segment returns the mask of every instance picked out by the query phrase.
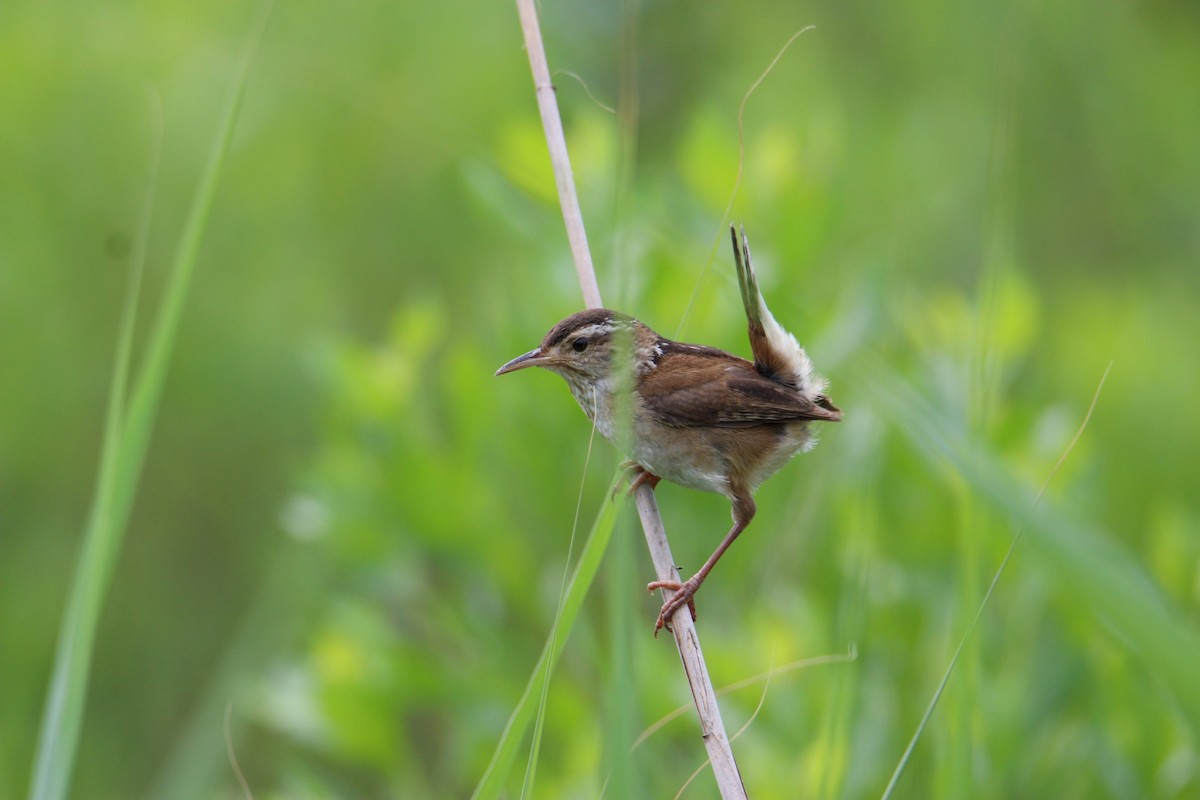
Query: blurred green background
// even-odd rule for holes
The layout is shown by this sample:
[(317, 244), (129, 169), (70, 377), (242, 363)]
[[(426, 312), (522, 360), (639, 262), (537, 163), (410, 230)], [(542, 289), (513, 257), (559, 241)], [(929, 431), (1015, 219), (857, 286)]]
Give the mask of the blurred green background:
[[(1184, 668), (1170, 650), (1147, 650), (1120, 611), (1127, 592), (1159, 611), (1144, 627), (1191, 650), (1199, 627), (1200, 534), (1196, 341), (1200, 340), (1200, 7), (1192, 2), (849, 3), (542, 3), (550, 67), (578, 74), (555, 78), (604, 299), (664, 333), (747, 352), (723, 217), (738, 175), (738, 104), (791, 33), (811, 24), (745, 105), (745, 164), (732, 215), (747, 226), (768, 303), (806, 345), (848, 418), (761, 489), (755, 523), (723, 560), (699, 598), (701, 636), (718, 687), (808, 658), (856, 651), (856, 659), (787, 672), (724, 697), (738, 757), (752, 797), (859, 798), (881, 794), (1028, 507), (1081, 422), (1107, 364), (1113, 367), (1089, 427), (1055, 479), (978, 625), (895, 794), (899, 797), (1200, 797), (1199, 716), (1168, 676)], [(99, 631), (73, 797), (241, 797), (225, 754), (224, 713), (241, 768), (257, 797), (464, 797), (478, 782), (551, 628), (578, 499), (581, 537), (602, 504), (618, 456), (598, 440), (588, 461), (589, 426), (556, 376), (491, 374), (579, 304), (514, 7), (508, 3), (366, 3), (277, 2), (257, 59), (205, 239), (152, 446)], [(16, 3), (0, 7), (0, 796), (25, 793), (60, 619), (93, 487), (113, 348), (153, 137), (153, 95), (161, 105), (165, 132), (140, 330), (147, 329), (253, 15), (245, 3)], [(630, 738), (689, 698), (671, 643), (649, 636), (658, 601), (642, 590), (652, 571), (629, 507), (551, 687), (534, 797), (596, 797), (671, 797), (704, 758), (693, 717), (685, 714), (627, 755)], [(690, 573), (727, 530), (727, 502), (664, 484), (657, 492), (678, 561)], [(967, 463), (930, 441), (930, 428), (961, 437)], [(705, 773), (683, 796), (716, 796)], [(506, 785), (518, 795), (524, 756)]]

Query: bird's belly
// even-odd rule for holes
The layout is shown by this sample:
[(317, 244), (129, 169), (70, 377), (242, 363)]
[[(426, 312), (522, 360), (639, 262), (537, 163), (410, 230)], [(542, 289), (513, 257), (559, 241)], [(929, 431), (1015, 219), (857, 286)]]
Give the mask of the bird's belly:
[(699, 452), (697, 448), (685, 444), (659, 440), (651, 442), (641, 440), (635, 444), (633, 458), (648, 471), (668, 481), (693, 489), (726, 495), (730, 492), (726, 464), (714, 452), (707, 450)]
[(812, 444), (811, 434), (806, 423), (794, 423), (789, 425), (760, 426), (745, 428), (713, 428), (705, 430), (656, 426), (654, 431), (636, 436), (632, 456), (638, 463), (655, 475), (688, 488), (731, 496), (731, 475), (735, 475), (743, 487), (752, 491), (781, 467), (796, 453), (810, 448)]

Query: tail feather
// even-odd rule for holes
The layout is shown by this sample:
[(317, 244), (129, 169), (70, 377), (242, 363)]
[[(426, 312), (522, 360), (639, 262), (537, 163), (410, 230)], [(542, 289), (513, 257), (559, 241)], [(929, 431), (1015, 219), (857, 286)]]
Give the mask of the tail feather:
[(731, 233), (739, 285), (747, 318), (750, 343), (756, 369), (765, 376), (796, 389), (814, 401), (821, 396), (825, 388), (825, 380), (814, 374), (811, 361), (794, 336), (779, 325), (770, 311), (759, 289), (751, 261), (748, 241), (743, 227), (740, 238), (737, 228), (731, 225)]

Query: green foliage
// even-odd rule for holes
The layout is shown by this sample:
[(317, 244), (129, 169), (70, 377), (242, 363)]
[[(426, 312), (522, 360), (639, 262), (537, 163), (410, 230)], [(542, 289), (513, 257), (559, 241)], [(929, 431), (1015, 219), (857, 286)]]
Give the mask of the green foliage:
[[(1200, 19), (1190, 4), (1090, 6), (1058, 1), (1048, 5), (762, 4), (747, 8), (541, 4), (551, 68), (572, 70), (610, 107), (636, 89), (636, 124), (602, 111), (572, 77), (555, 77), (604, 298), (667, 333), (745, 353), (743, 323), (722, 215), (737, 171), (737, 109), (744, 93), (792, 32), (812, 23), (746, 103), (744, 171), (733, 214), (749, 231), (763, 289), (776, 315), (807, 347), (848, 417), (759, 491), (759, 514), (698, 596), (699, 627), (717, 687), (815, 656), (857, 651), (857, 659), (791, 670), (722, 698), (735, 749), (751, 795), (862, 799), (881, 795), (1017, 530), (1025, 531), (898, 783), (894, 797), (1190, 798), (1200, 792), (1200, 701), (1196, 687), (1200, 546), (1195, 460), (1200, 441), (1190, 343), (1200, 337), (1195, 210), (1200, 184), (1193, 134), (1200, 126)], [(531, 737), (521, 700), (553, 631), (563, 576), (595, 569), (563, 609), (563, 645), (547, 694), (533, 797), (672, 796), (705, 758), (691, 714), (682, 714), (630, 749), (639, 732), (689, 700), (671, 644), (649, 636), (657, 607), (633, 509), (607, 499), (617, 455), (591, 432), (559, 378), (544, 373), (491, 374), (579, 305), (513, 7), (302, 3), (275, 8), (225, 160), (132, 515), (100, 623), (74, 778), (76, 797), (240, 797), (222, 737), (225, 707), (232, 706), (230, 744), (256, 797), (457, 797), (473, 792), (499, 748), (511, 767), (485, 782), (490, 796), (519, 796)], [(144, 83), (163, 97), (164, 143), (144, 294), (160, 297), (249, 20), (241, 4), (64, 8), (19, 3), (0, 10), (0, 275), (0, 358), (9, 391), (0, 392), (0, 671), (0, 795), (24, 794), (92, 484), (148, 150)], [(701, 563), (728, 525), (726, 501), (664, 484), (657, 491), (675, 554), (685, 568)], [(1113, 367), (1089, 426), (1036, 509), (1031, 500), (1072, 437), (1110, 360)], [(612, 526), (605, 558), (602, 537), (567, 554), (576, 513), (579, 531)], [(684, 796), (714, 796), (703, 772)]]

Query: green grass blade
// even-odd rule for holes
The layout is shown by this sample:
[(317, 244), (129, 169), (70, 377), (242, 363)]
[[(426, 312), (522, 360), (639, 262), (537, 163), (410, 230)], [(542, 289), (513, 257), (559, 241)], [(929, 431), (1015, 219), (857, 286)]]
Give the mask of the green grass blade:
[(612, 798), (645, 796), (646, 788), (637, 770), (637, 762), (633, 756), (633, 744), (639, 720), (636, 692), (629, 689), (636, 685), (633, 646), (633, 621), (636, 616), (634, 592), (629, 590), (637, 585), (633, 536), (620, 536), (612, 545), (612, 552), (606, 572), (609, 666), (605, 689), (606, 698), (603, 716), (598, 722), (603, 726), (606, 756), (604, 762), (607, 772), (605, 796)]
[(161, 157), (163, 130), (161, 100), (151, 87), (147, 92), (152, 114), (151, 146), (152, 150), (146, 186), (146, 196), (131, 259), (131, 268), (114, 359), (102, 449), (102, 459), (96, 489), (98, 497), (106, 476), (112, 473), (120, 434), (123, 428), (123, 414), (125, 407), (125, 393), (128, 382), (136, 318), (144, 271), (154, 202), (154, 191)]
[(1056, 587), (1081, 607), (1089, 608), (1162, 682), (1175, 699), (1178, 710), (1196, 735), (1200, 735), (1200, 681), (1195, 680), (1195, 665), (1200, 662), (1200, 633), (1169, 601), (1131, 553), (1100, 529), (1072, 520), (1048, 503), (1034, 504), (1036, 490), (1019, 482), (991, 451), (977, 444), (972, 446), (946, 422), (926, 400), (883, 362), (872, 359), (858, 376), (858, 384), (873, 395), (873, 404), (881, 415), (887, 416), (936, 467), (953, 466), (978, 496), (1008, 516), (1024, 532), (1023, 540), (1040, 566), (1055, 576)]
[[(996, 570), (975, 614), (961, 637), (953, 655), (916, 729), (898, 763), (882, 795), (882, 800), (890, 798), (906, 768), (918, 741), (923, 734), (957, 665), (960, 655), (974, 631), (1011, 560), (1022, 537), (1023, 530), (1018, 528), (1004, 557)], [(1090, 421), (1112, 366), (1111, 361), (1101, 379), (1080, 427), (1050, 472), (1033, 502), (1036, 506), (1052, 479), (1074, 448)]]
[(144, 214), (116, 354), (97, 485), (58, 640), (33, 769), (30, 797), (36, 800), (58, 800), (67, 794), (83, 716), (95, 631), (123, 536), (153, 425), (183, 307), (202, 236), (215, 193), (217, 177), (230, 141), (244, 92), (249, 63), (266, 21), (268, 4), (252, 39), (218, 133), (217, 141), (196, 192), (155, 329), (127, 410), (124, 403), (140, 277), (149, 211)]
[[(562, 620), (563, 600), (568, 587), (569, 568), (578, 531), (580, 514), (583, 502), (588, 468), (597, 430), (593, 426), (584, 463), (563, 573), (551, 636), (553, 638)], [(527, 761), (526, 771), (521, 793), (522, 799), (532, 796), (540, 750), (545, 716), (547, 707), (550, 682), (543, 680), (534, 722), (534, 731)], [(547, 672), (552, 675), (556, 662), (556, 656), (552, 655), (547, 664)]]
[(136, 316), (153, 207), (154, 189), (161, 155), (162, 133), (161, 110), (156, 97), (152, 95), (153, 117), (151, 155), (144, 206), (138, 228), (114, 358), (99, 468), (93, 502), (76, 571), (75, 590), (68, 602), (59, 639), (53, 676), (48, 692), (31, 787), (31, 797), (60, 797), (65, 795), (82, 715), (82, 707), (99, 604), (97, 596), (104, 584), (99, 579), (115, 548), (112, 512), (122, 434), (125, 401)]
[(559, 621), (548, 639), (524, 691), (509, 719), (486, 770), (471, 797), (480, 800), (490, 800), (500, 797), (517, 752), (536, 712), (536, 699), (540, 697), (543, 685), (549, 680), (551, 664), (556, 663), (577, 618), (584, 599), (593, 582), (612, 534), (621, 505), (616, 501), (603, 503), (580, 554), (579, 561), (566, 592)]

